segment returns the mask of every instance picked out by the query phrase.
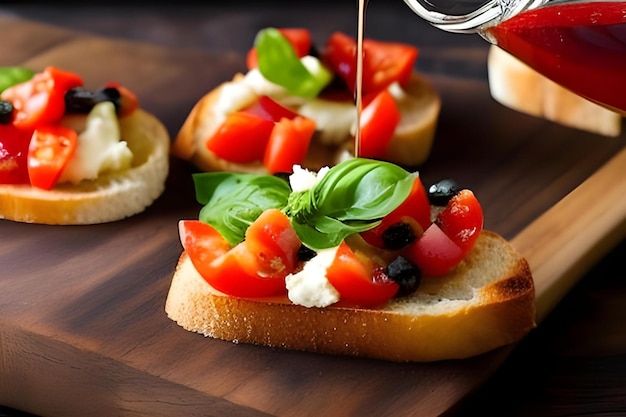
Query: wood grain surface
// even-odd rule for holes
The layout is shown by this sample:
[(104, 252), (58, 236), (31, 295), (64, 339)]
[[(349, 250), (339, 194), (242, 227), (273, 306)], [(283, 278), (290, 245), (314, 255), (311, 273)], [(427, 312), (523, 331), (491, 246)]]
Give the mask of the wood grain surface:
[[(625, 294), (623, 285), (608, 276), (609, 289), (586, 279), (563, 309), (554, 313), (518, 347), (509, 347), (468, 360), (423, 364), (407, 364), (289, 352), (212, 340), (184, 331), (165, 317), (163, 306), (180, 247), (176, 225), (177, 219), (195, 217), (199, 208), (193, 196), (189, 166), (173, 159), (165, 194), (145, 212), (130, 219), (105, 225), (72, 227), (32, 225), (0, 221), (0, 404), (42, 416), (322, 416), (431, 416), (493, 410), (495, 416), (502, 409), (477, 403), (495, 392), (517, 403), (508, 415), (566, 415), (594, 412), (592, 395), (605, 392), (605, 411), (619, 412), (625, 394), (618, 384), (587, 385), (587, 397), (577, 400), (557, 390), (574, 372), (578, 349), (591, 348), (592, 322), (604, 323), (603, 331), (613, 334), (584, 365), (593, 376), (594, 368), (619, 363), (626, 353), (625, 338), (610, 325), (626, 315), (618, 296)], [(397, 38), (422, 46), (418, 65), (441, 93), (443, 106), (432, 156), (419, 171), (427, 183), (451, 176), (475, 191), (485, 207), (486, 226), (512, 239), (623, 149), (626, 138), (606, 138), (566, 128), (508, 110), (491, 100), (485, 80), (486, 44), (465, 39), (456, 44), (447, 36), (399, 16), (395, 8), (369, 19), (370, 36)], [(80, 21), (90, 33), (50, 26), (14, 17), (0, 17), (5, 36), (0, 46), (0, 65), (26, 65), (38, 68), (50, 64), (80, 72), (90, 86), (112, 79), (125, 83), (140, 95), (143, 107), (159, 116), (173, 136), (198, 97), (243, 68), (244, 54), (258, 28), (270, 25), (312, 27), (318, 40), (337, 29), (352, 32), (351, 4), (330, 15), (314, 8), (304, 15), (282, 8), (276, 13), (212, 11), (211, 16), (224, 32), (236, 22), (240, 32), (229, 31), (228, 46), (213, 47), (198, 44), (199, 28), (211, 31), (220, 45), (217, 27), (200, 25), (210, 14), (163, 17), (155, 26), (167, 30), (175, 20), (191, 30), (174, 42), (131, 42), (121, 28), (104, 39), (105, 29), (137, 14), (112, 12)], [(553, 369), (552, 381), (560, 385), (548, 394), (564, 399), (551, 410), (541, 414), (541, 389), (547, 382), (538, 381), (524, 391), (507, 392), (505, 387), (475, 392), (490, 380), (514, 382), (530, 363)], [(563, 330), (549, 321), (574, 312), (581, 316), (580, 326)], [(624, 368), (614, 365), (613, 376), (624, 381)], [(495, 373), (502, 367), (515, 375), (507, 379)], [(555, 341), (543, 332), (556, 331), (564, 337)], [(603, 198), (602, 189), (587, 194), (589, 199)], [(520, 397), (536, 393), (536, 397), (525, 404)]]

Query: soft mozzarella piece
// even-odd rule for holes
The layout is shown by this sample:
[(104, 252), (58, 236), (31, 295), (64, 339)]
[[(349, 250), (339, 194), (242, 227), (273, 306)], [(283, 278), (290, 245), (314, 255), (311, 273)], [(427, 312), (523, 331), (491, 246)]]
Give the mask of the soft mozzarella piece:
[(346, 138), (350, 136), (351, 132), (354, 128), (357, 118), (357, 110), (355, 105), (348, 101), (337, 101), (315, 98), (304, 103), (298, 109), (298, 113), (305, 117), (313, 119), (316, 123), (317, 136), (321, 142), (329, 146), (340, 145), (345, 142)]
[(338, 248), (333, 248), (320, 251), (314, 258), (306, 262), (302, 270), (294, 274), (289, 274), (286, 278), (286, 285), (289, 299), (295, 304), (307, 307), (326, 307), (339, 301), (340, 297), (339, 293), (330, 283), (326, 277), (326, 271), (333, 261)]
[(236, 82), (229, 82), (224, 84), (219, 95), (214, 107), (215, 114), (224, 115), (224, 117), (229, 114), (247, 107), (252, 104), (259, 98), (252, 87), (246, 83)]
[(276, 99), (285, 98), (288, 94), (287, 90), (281, 86), (273, 83), (264, 78), (260, 71), (257, 68), (247, 71), (242, 83), (255, 92), (258, 96), (266, 95)]
[(87, 117), (85, 130), (78, 135), (78, 144), (75, 153), (62, 173), (59, 182), (69, 182), (76, 184), (85, 179), (91, 180), (97, 178), (100, 173), (125, 169), (131, 166), (133, 155), (126, 142), (121, 140), (120, 130), (114, 103), (106, 101), (96, 104)]

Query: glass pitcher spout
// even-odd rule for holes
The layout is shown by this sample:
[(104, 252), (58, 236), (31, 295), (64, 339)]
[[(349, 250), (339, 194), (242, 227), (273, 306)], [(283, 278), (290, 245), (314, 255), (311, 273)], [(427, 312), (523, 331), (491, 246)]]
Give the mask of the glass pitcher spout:
[(478, 33), (484, 36), (483, 28), (495, 25), (504, 20), (525, 10), (541, 6), (551, 0), (491, 0), (487, 1), (471, 0), (404, 0), (411, 10), (420, 17), (434, 26), (445, 31), (457, 33)]
[(506, 51), (556, 83), (587, 99), (626, 116), (626, 4), (626, 0), (404, 0), (417, 15), (434, 26), (445, 31), (460, 33), (478, 33), (482, 38)]

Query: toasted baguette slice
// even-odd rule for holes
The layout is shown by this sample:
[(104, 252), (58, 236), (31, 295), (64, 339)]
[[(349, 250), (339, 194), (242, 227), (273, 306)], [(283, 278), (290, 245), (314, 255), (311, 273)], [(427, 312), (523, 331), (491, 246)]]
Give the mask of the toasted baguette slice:
[(287, 299), (255, 300), (230, 297), (214, 289), (198, 274), (184, 251), (181, 256), (172, 280), (165, 308), (167, 315), (186, 330), (237, 343), (249, 343), (274, 347), (322, 353), (368, 357), (400, 362), (409, 361), (431, 361), (470, 357), (518, 341), (534, 327), (534, 285), (527, 261), (504, 239), (492, 231), (483, 231), (470, 255), (449, 275), (439, 278), (424, 279), (419, 289), (412, 295), (395, 299), (378, 309), (355, 309), (342, 307), (308, 308), (292, 304)]
[(543, 76), (507, 52), (496, 46), (492, 45), (489, 50), (488, 61), (488, 70), (490, 91), (493, 98), (502, 104), (515, 110), (571, 127), (606, 136), (617, 136), (621, 133), (622, 116), (575, 94)]
[(150, 205), (163, 193), (169, 169), (169, 157), (170, 137), (165, 127), (156, 117), (142, 110), (137, 110), (130, 115), (120, 119), (121, 136), (133, 153), (132, 168), (102, 175), (93, 181), (85, 180), (76, 185), (66, 183), (57, 185), (51, 190), (43, 190), (27, 185), (0, 185), (0, 218), (29, 223), (54, 224), (94, 224), (115, 221), (141, 212)]
[[(267, 172), (260, 162), (243, 164), (229, 162), (218, 157), (206, 148), (205, 142), (218, 128), (225, 119), (224, 108), (228, 107), (232, 111), (241, 110), (253, 104), (259, 97), (250, 89), (249, 94), (233, 95), (232, 83), (244, 83), (244, 76), (238, 73), (232, 80), (221, 84), (206, 94), (195, 104), (178, 133), (172, 145), (171, 151), (174, 156), (190, 162), (202, 171), (227, 171), (261, 173)], [(441, 105), (438, 93), (422, 75), (414, 73), (408, 85), (402, 91), (396, 91), (395, 96), (401, 115), (401, 120), (391, 141), (385, 159), (403, 166), (416, 166), (422, 164), (430, 154)], [(341, 151), (346, 148), (353, 148), (353, 134), (347, 131), (345, 137), (340, 140), (338, 146), (327, 146), (314, 137), (305, 160), (302, 165), (310, 169), (318, 169), (322, 167), (335, 165), (341, 156)], [(337, 117), (335, 105), (346, 106), (353, 110), (352, 120), (348, 120), (348, 124), (354, 124), (356, 120), (356, 108), (352, 102), (340, 102), (328, 107), (328, 115), (319, 115), (325, 119)], [(289, 106), (298, 113), (298, 104)]]

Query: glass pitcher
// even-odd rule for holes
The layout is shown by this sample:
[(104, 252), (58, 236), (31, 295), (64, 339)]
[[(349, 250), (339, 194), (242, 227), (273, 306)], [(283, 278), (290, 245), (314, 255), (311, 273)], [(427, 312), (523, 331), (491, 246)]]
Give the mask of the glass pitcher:
[(403, 0), (416, 14), (439, 29), (457, 33), (477, 33), (491, 43), (497, 45), (523, 61), (547, 77), (578, 94), (626, 116), (626, 1), (604, 0)]

